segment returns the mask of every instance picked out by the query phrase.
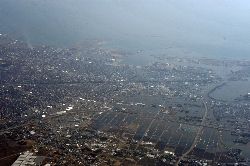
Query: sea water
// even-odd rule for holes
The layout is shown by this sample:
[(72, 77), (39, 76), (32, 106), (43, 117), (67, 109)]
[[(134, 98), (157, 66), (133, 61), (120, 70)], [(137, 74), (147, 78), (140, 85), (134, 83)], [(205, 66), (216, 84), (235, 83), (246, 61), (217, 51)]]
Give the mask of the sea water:
[(7, 33), (12, 34), (15, 38), (26, 41), (29, 43), (35, 43), (65, 47), (76, 43), (82, 40), (90, 38), (110, 40), (108, 47), (120, 48), (129, 51), (145, 51), (139, 56), (146, 56), (145, 59), (149, 58), (147, 51), (153, 54), (164, 53), (179, 56), (193, 56), (223, 59), (250, 60), (250, 33), (248, 33), (250, 26), (248, 22), (250, 15), (245, 0), (238, 4), (234, 1), (228, 1), (226, 6), (220, 2), (178, 1), (166, 1), (160, 0), (156, 1), (114, 1), (110, 0), (102, 1), (89, 0), (83, 1), (75, 0), (67, 1), (65, 0), (61, 1), (57, 0), (53, 1), (24, 0), (20, 1), (9, 0), (0, 2), (0, 33)]

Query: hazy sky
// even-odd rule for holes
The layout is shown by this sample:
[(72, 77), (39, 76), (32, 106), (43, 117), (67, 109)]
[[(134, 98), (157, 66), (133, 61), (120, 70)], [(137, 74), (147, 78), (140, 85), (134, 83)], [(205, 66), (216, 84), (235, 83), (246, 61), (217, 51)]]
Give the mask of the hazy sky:
[(15, 32), (28, 40), (57, 45), (68, 45), (87, 37), (106, 38), (110, 38), (115, 39), (122, 43), (139, 43), (144, 46), (161, 47), (166, 47), (172, 43), (199, 52), (211, 50), (215, 53), (227, 54), (232, 52), (237, 53), (240, 51), (240, 55), (247, 56), (250, 48), (250, 1), (246, 0), (177, 0), (77, 0), (43, 0), (45, 1), (37, 0), (9, 0), (0, 2), (0, 32)]

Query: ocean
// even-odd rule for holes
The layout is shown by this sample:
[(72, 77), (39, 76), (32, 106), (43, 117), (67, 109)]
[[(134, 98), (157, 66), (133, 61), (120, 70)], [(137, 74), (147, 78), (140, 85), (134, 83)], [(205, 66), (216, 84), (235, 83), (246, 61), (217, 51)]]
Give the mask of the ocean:
[(127, 51), (137, 51), (142, 50), (146, 56), (148, 51), (151, 54), (159, 54), (163, 53), (175, 56), (184, 56), (201, 57), (221, 59), (250, 60), (250, 34), (249, 32), (250, 26), (249, 22), (250, 18), (249, 10), (250, 6), (250, 2), (244, 1), (237, 2), (232, 0), (226, 1), (190, 1), (144, 0), (133, 1), (131, 0), (105, 0), (101, 1), (97, 0), (55, 0), (49, 1), (31, 0), (5, 0), (0, 2), (0, 33), (7, 33), (12, 35), (19, 40), (24, 40), (29, 43), (34, 43), (64, 47), (72, 45), (80, 41), (93, 38), (95, 39), (110, 40), (108, 47), (120, 48)]

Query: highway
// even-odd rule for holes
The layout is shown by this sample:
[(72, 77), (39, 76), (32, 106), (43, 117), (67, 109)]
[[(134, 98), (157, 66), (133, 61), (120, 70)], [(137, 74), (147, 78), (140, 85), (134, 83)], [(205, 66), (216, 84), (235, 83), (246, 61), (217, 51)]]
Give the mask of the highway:
[(201, 125), (198, 130), (197, 134), (192, 145), (188, 150), (188, 151), (185, 152), (179, 159), (176, 163), (175, 166), (179, 166), (178, 165), (183, 158), (193, 150), (195, 146), (198, 142), (202, 132), (202, 128), (204, 127), (202, 127), (207, 115), (208, 110), (207, 108), (206, 101), (205, 103), (204, 98), (202, 101), (205, 107), (205, 111)]

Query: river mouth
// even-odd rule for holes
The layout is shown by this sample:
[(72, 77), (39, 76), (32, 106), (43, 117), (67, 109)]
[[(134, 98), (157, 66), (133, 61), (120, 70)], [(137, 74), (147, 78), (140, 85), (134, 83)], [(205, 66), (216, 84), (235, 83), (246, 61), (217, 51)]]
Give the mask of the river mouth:
[(209, 97), (215, 100), (222, 101), (228, 101), (228, 102), (237, 100), (237, 98), (247, 95), (248, 92), (250, 92), (250, 81), (246, 80), (247, 81), (233, 81), (225, 82), (217, 86), (209, 92)]

